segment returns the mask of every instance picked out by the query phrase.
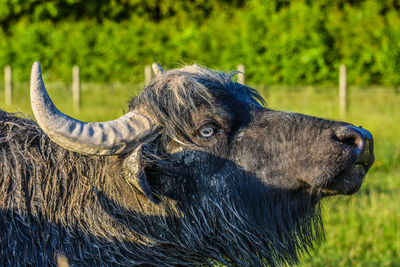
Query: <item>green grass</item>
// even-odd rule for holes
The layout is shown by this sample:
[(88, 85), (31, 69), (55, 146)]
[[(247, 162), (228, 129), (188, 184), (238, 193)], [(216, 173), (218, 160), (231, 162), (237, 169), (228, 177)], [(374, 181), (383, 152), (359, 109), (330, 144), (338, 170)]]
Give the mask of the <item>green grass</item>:
[[(391, 89), (379, 88), (362, 89), (358, 88), (350, 88), (349, 102), (350, 108), (346, 121), (362, 126), (371, 131), (374, 137), (376, 160), (361, 189), (357, 194), (351, 197), (335, 197), (324, 200), (324, 217), (326, 232), (326, 241), (315, 251), (303, 258), (302, 266), (400, 266), (400, 94)], [(49, 93), (60, 110), (82, 120), (97, 121), (114, 119), (123, 114), (127, 109), (127, 100), (139, 92), (143, 85), (110, 84), (82, 84), (82, 108), (78, 111), (73, 111), (70, 93), (70, 87), (59, 83), (47, 83)], [(336, 88), (302, 88), (266, 87), (261, 90), (267, 101), (269, 107), (276, 109), (294, 111), (327, 118), (340, 119), (338, 113), (338, 97)], [(4, 91), (0, 84), (0, 108), (14, 112), (19, 111), (31, 114), (29, 99), (29, 83), (15, 84), (14, 101), (13, 107), (4, 107)]]

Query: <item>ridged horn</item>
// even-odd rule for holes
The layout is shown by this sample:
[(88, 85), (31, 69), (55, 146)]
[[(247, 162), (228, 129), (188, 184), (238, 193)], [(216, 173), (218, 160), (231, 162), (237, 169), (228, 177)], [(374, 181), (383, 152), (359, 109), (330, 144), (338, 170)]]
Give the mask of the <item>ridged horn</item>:
[(30, 87), (31, 104), (34, 115), (39, 125), (42, 129), (53, 141), (67, 149), (73, 151), (86, 154), (105, 155), (113, 155), (122, 153), (126, 153), (133, 150), (140, 144), (152, 141), (158, 133), (159, 127), (152, 122), (149, 118), (135, 111), (131, 111), (117, 119), (112, 121), (102, 122), (83, 122), (73, 118), (59, 111), (52, 102), (46, 90), (43, 82), (40, 64), (36, 62), (32, 65)]
[(153, 63), (152, 66), (153, 72), (154, 72), (156, 77), (161, 76), (159, 75), (163, 74), (164, 71), (162, 67), (157, 63)]

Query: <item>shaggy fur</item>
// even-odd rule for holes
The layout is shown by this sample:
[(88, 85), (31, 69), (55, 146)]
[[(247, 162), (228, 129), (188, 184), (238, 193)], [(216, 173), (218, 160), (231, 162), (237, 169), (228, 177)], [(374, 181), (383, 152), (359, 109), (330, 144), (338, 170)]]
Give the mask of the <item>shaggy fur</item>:
[[(214, 266), (217, 262), (229, 266), (274, 266), (297, 263), (301, 254), (320, 242), (323, 236), (319, 202), (323, 195), (320, 190), (327, 187), (343, 191), (359, 187), (363, 176), (346, 169), (356, 161), (355, 150), (332, 138), (335, 128), (344, 124), (291, 113), (276, 112), (264, 108), (265, 102), (254, 90), (231, 81), (232, 75), (193, 66), (167, 72), (154, 80), (142, 93), (130, 101), (130, 109), (146, 114), (161, 126), (160, 135), (150, 144), (141, 144), (131, 153), (114, 156), (90, 156), (68, 151), (51, 141), (33, 120), (0, 111), (0, 262), (5, 266), (55, 266), (55, 255), (64, 255), (72, 266)], [(341, 178), (338, 173), (362, 178), (341, 187), (335, 187)], [(210, 137), (201, 136), (201, 129), (205, 128), (214, 130)]]
[[(256, 266), (265, 261), (272, 265), (282, 262), (295, 262), (299, 252), (312, 245), (314, 240), (320, 240), (322, 231), (319, 212), (314, 213), (314, 203), (309, 199), (298, 207), (291, 207), (293, 196), (287, 192), (281, 192), (259, 185), (254, 177), (234, 169), (229, 174), (230, 182), (236, 181), (243, 184), (231, 192), (206, 196), (194, 195), (189, 203), (181, 202), (178, 208), (163, 204), (168, 216), (148, 215), (143, 213), (134, 200), (128, 201), (126, 192), (128, 185), (117, 171), (112, 171), (119, 163), (119, 159), (87, 156), (67, 151), (51, 142), (33, 121), (0, 112), (0, 122), (1, 167), (3, 175), (0, 180), (0, 230), (0, 260), (6, 266), (24, 266), (28, 265), (45, 266), (51, 263), (56, 252), (64, 254), (71, 263), (104, 266), (128, 266), (138, 264), (170, 266), (222, 263), (236, 266)], [(200, 166), (191, 166), (192, 172), (197, 172)], [(212, 174), (220, 169), (214, 166), (215, 170), (207, 170)], [(260, 216), (256, 211), (269, 212)], [(250, 188), (254, 193), (250, 195), (246, 194)], [(159, 174), (164, 170), (153, 169)], [(131, 197), (137, 194), (133, 189)], [(159, 214), (158, 208), (152, 214)], [(268, 231), (263, 230), (268, 224)], [(195, 173), (185, 173), (190, 176)]]
[(209, 110), (218, 103), (227, 105), (231, 104), (231, 99), (239, 100), (248, 107), (260, 107), (265, 105), (264, 99), (253, 89), (231, 81), (236, 72), (226, 74), (223, 72), (214, 71), (194, 65), (178, 69), (169, 71), (151, 82), (139, 96), (131, 100), (129, 107), (133, 109), (138, 106), (144, 106), (149, 109), (149, 113), (153, 115), (155, 120), (164, 127), (167, 135), (173, 138), (177, 138), (194, 127), (193, 122), (194, 118), (194, 114), (198, 112), (200, 107), (205, 105)]

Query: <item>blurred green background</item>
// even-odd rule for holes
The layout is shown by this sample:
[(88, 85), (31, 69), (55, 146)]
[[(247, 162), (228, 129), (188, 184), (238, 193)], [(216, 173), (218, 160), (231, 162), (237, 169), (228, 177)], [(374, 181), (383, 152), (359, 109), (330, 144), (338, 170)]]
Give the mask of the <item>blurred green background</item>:
[[(127, 101), (144, 87), (144, 66), (156, 61), (168, 69), (194, 63), (225, 71), (235, 70), (239, 63), (246, 66), (246, 83), (260, 91), (271, 108), (300, 112), (333, 119), (342, 119), (369, 129), (375, 135), (376, 161), (360, 191), (353, 197), (337, 197), (324, 200), (324, 216), (327, 240), (315, 251), (304, 256), (301, 266), (400, 266), (400, 91), (400, 1), (392, 0), (322, 0), (318, 1), (204, 0), (183, 1), (105, 0), (0, 0), (0, 109), (31, 114), (29, 99), (29, 73), (33, 61), (41, 62), (47, 88), (56, 105), (64, 112), (83, 120), (96, 121), (114, 119), (127, 111)], [(338, 116), (338, 73), (340, 63), (348, 66), (349, 110), (345, 118)], [(72, 65), (79, 65), (81, 82), (81, 109), (73, 109), (71, 93)], [(6, 107), (4, 93), (4, 74), (1, 68), (6, 65), (12, 65), (13, 104)]]
[(103, 81), (137, 82), (143, 80), (143, 66), (156, 61), (169, 68), (196, 62), (209, 67), (230, 70), (235, 68), (240, 63), (245, 64), (248, 81), (256, 84), (307, 85), (336, 83), (339, 64), (344, 63), (350, 70), (348, 78), (350, 83), (356, 85), (380, 84), (387, 86), (397, 86), (400, 82), (400, 76), (396, 73), (400, 62), (400, 2), (396, 0), (322, 0), (318, 1), (240, 0), (164, 0), (0, 0), (0, 65), (12, 64), (16, 81), (28, 78), (27, 70), (33, 61), (40, 61), (50, 80), (70, 80), (70, 67), (75, 64), (80, 65), (82, 79), (89, 81)]

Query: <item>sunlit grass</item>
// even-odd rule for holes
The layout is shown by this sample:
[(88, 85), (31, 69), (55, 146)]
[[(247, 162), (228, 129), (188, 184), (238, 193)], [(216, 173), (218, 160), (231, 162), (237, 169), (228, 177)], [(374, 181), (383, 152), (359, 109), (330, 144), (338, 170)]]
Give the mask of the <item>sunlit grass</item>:
[[(324, 217), (327, 239), (319, 249), (304, 257), (302, 266), (400, 266), (400, 95), (392, 89), (382, 88), (372, 88), (366, 89), (350, 88), (349, 102), (350, 106), (348, 116), (343, 119), (356, 125), (361, 125), (372, 132), (374, 137), (376, 161), (359, 193), (351, 197), (335, 197), (324, 201)], [(103, 121), (117, 118), (127, 110), (127, 101), (142, 89), (144, 85), (120, 84), (82, 84), (82, 103), (80, 111), (73, 110), (70, 86), (60, 83), (46, 83), (50, 95), (61, 111), (85, 121)], [(267, 101), (269, 107), (275, 109), (293, 111), (328, 118), (339, 119), (338, 106), (338, 96), (336, 88), (300, 88), (258, 87)], [(14, 103), (10, 108), (4, 105), (4, 91), (0, 84), (0, 108), (13, 112), (23, 112), (32, 115), (29, 99), (29, 83), (15, 84), (15, 89), (13, 99)]]

